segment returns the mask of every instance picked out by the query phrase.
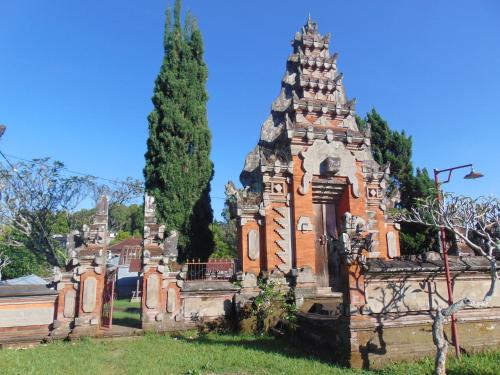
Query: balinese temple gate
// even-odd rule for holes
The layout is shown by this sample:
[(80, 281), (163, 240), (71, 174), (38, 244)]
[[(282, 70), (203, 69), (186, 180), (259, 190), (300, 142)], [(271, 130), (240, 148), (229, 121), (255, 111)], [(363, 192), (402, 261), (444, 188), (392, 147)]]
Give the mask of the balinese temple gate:
[(279, 97), (273, 102), (271, 113), (262, 126), (258, 145), (247, 155), (240, 179), (245, 189), (237, 190), (231, 182), (226, 188), (236, 197), (236, 210), (239, 221), (239, 248), (243, 272), (264, 273), (274, 278), (287, 279), (314, 294), (322, 295), (351, 290), (346, 297), (351, 305), (361, 304), (362, 290), (356, 286), (360, 260), (367, 258), (390, 258), (399, 256), (398, 226), (386, 214), (398, 199), (398, 192), (390, 189), (389, 165), (380, 166), (373, 158), (370, 146), (370, 128), (359, 131), (355, 118), (354, 99), (348, 101), (343, 84), (343, 75), (337, 70), (337, 53), (331, 55), (329, 51), (330, 35), (321, 36), (317, 24), (309, 18), (307, 24), (296, 34), (292, 43), (293, 51), (288, 59)]

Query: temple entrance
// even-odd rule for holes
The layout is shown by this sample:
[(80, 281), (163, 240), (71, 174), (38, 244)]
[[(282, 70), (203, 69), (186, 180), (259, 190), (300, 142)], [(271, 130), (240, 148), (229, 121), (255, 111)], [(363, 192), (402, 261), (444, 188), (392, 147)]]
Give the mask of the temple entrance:
[(336, 219), (336, 212), (335, 205), (332, 201), (331, 203), (314, 203), (314, 221), (313, 225), (315, 230), (316, 265), (317, 284), (321, 287), (327, 287), (331, 286), (330, 279), (330, 270), (333, 271), (330, 260), (332, 251), (332, 241), (337, 238)]
[(314, 212), (313, 225), (315, 233), (316, 269), (317, 282), (319, 287), (333, 287), (334, 289), (338, 287), (339, 271), (339, 257), (336, 251), (334, 244), (338, 237), (338, 228), (337, 217), (338, 203), (345, 189), (346, 185), (345, 179), (335, 177), (331, 178), (320, 176), (315, 176), (312, 183), (313, 191), (313, 208)]

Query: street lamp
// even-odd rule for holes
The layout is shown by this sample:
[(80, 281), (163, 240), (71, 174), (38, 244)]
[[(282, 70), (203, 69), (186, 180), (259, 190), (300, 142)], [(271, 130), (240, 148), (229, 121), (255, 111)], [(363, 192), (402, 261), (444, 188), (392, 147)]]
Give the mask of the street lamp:
[[(434, 177), (437, 199), (439, 205), (441, 200), (440, 188), (439, 190), (440, 184), (448, 183), (450, 181), (451, 175), (454, 170), (465, 168), (470, 168), (470, 172), (464, 176), (464, 179), (474, 179), (483, 177), (483, 174), (474, 171), (472, 163), (455, 167), (439, 170), (434, 168)], [(449, 269), (448, 252), (446, 245), (445, 231), (442, 226), (439, 231), (440, 246), (443, 254), (448, 296), (448, 301), (449, 305), (453, 305), (453, 293), (451, 285), (451, 278)], [(452, 339), (455, 349), (457, 357), (460, 355), (460, 349), (457, 331), (455, 314), (451, 315), (451, 323)], [(448, 172), (447, 180), (439, 182), (439, 173)]]
[(2, 137), (6, 129), (6, 126), (5, 125), (1, 125), (0, 123), (0, 138)]

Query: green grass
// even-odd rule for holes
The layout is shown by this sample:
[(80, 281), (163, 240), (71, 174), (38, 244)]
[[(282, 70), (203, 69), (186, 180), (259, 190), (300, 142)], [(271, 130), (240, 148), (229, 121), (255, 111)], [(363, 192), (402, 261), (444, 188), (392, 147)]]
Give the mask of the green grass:
[(128, 299), (118, 299), (114, 301), (113, 308), (113, 325), (120, 325), (135, 328), (141, 328), (140, 313), (141, 308), (140, 306), (140, 302), (132, 302)]
[[(185, 333), (176, 337), (153, 335), (123, 339), (92, 340), (88, 339), (72, 342), (58, 342), (24, 350), (0, 350), (0, 375), (48, 374), (80, 375), (121, 374), (268, 374), (284, 375), (291, 374), (344, 374), (415, 375), (432, 373), (432, 361), (428, 360), (414, 364), (394, 365), (380, 371), (360, 371), (340, 368), (315, 358), (309, 357), (297, 349), (288, 345), (280, 340), (270, 337), (215, 335), (196, 337), (196, 333)], [(500, 353), (491, 353), (469, 357), (464, 357), (459, 361), (450, 361), (450, 375), (497, 375)]]

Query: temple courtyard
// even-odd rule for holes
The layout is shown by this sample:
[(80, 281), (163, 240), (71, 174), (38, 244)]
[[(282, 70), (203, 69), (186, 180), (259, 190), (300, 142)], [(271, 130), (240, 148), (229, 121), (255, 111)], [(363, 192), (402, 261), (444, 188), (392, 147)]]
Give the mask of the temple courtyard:
[[(82, 374), (219, 374), (392, 374), (431, 374), (433, 370), (433, 359), (427, 359), (417, 363), (390, 365), (380, 370), (371, 371), (346, 369), (329, 364), (321, 355), (302, 351), (274, 337), (219, 335), (213, 334), (198, 336), (196, 330), (175, 335), (161, 335), (149, 334), (144, 337), (134, 337), (119, 339), (86, 339), (69, 342), (61, 342), (45, 344), (28, 349), (13, 349), (0, 351), (0, 373), (4, 375), (24, 374)], [(451, 359), (448, 367), (450, 375), (497, 374), (500, 352), (461, 357), (461, 360)]]

